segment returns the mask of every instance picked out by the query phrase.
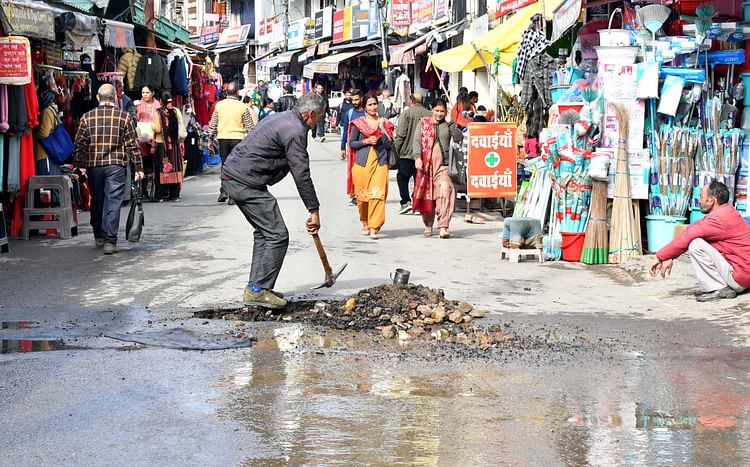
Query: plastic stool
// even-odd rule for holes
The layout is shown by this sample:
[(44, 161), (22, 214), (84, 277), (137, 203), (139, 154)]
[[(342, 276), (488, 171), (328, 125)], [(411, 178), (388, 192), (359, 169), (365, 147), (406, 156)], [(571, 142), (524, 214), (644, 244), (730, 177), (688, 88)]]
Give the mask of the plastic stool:
[[(74, 219), (72, 200), (73, 183), (68, 176), (61, 175), (59, 176), (35, 176), (28, 179), (27, 186), (26, 205), (24, 209), (23, 228), (23, 239), (29, 240), (30, 230), (56, 229), (58, 236), (62, 239), (68, 239), (77, 234), (77, 225)], [(49, 190), (58, 192), (59, 206), (55, 207), (42, 207), (38, 208), (34, 206), (36, 190)], [(50, 215), (51, 220), (39, 219)]]
[(501, 259), (504, 259), (507, 255), (510, 263), (518, 263), (521, 257), (530, 256), (536, 256), (539, 263), (544, 263), (544, 255), (542, 249), (536, 249), (532, 248), (526, 249), (508, 248), (501, 246)]

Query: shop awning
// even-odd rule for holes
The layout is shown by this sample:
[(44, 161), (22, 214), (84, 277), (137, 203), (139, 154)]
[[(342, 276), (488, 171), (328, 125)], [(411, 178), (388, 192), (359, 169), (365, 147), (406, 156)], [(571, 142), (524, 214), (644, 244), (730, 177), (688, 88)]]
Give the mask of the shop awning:
[(263, 60), (274, 54), (278, 52), (280, 50), (277, 48), (269, 51), (259, 56), (257, 56), (251, 60), (250, 61), (251, 63)]
[(17, 35), (54, 41), (55, 40), (54, 17), (54, 11), (48, 6), (43, 3), (33, 4), (17, 2), (10, 3), (2, 2), (0, 10), (0, 18), (4, 31), (10, 35)]
[(107, 11), (106, 10), (111, 0), (53, 0), (54, 2), (66, 5), (68, 6), (87, 13), (92, 13), (95, 9), (99, 9), (103, 11)]
[(295, 55), (297, 55), (303, 51), (300, 50), (293, 51), (280, 54), (275, 57), (275, 65), (285, 65), (291, 63), (294, 59)]
[(251, 31), (252, 25), (242, 25), (244, 26), (227, 28), (222, 31), (216, 46), (216, 48), (223, 48), (236, 45), (245, 45)]
[(382, 43), (380, 39), (374, 39), (370, 40), (366, 40), (357, 42), (343, 44), (333, 45), (329, 47), (329, 51), (332, 52), (344, 50), (348, 50), (361, 48), (365, 48), (374, 46), (378, 46)]
[(312, 46), (307, 48), (298, 58), (298, 62), (302, 63), (306, 62), (308, 58), (314, 58), (316, 53), (316, 49), (317, 47), (318, 46), (314, 45)]
[(312, 78), (315, 73), (326, 74), (337, 74), (339, 65), (344, 62), (357, 56), (367, 51), (367, 48), (353, 51), (343, 52), (315, 60), (309, 64), (305, 65), (303, 71), (303, 76), (306, 78)]
[(222, 53), (226, 53), (239, 50), (242, 49), (246, 49), (246, 44), (234, 44), (236, 45), (231, 45), (227, 47), (216, 48), (212, 51), (218, 54)]
[(533, 15), (541, 12), (541, 3), (536, 3), (518, 11), (495, 28), (472, 41), (472, 44), (465, 44), (430, 56), (429, 63), (442, 71), (453, 72), (476, 69), (485, 66), (477, 53), (477, 48), (487, 63), (492, 63), (494, 51), (500, 49), (500, 61), (510, 67), (516, 56), (523, 31), (527, 28)]
[(402, 46), (396, 46), (391, 48), (391, 52), (390, 63), (394, 65), (403, 65), (414, 64), (415, 60), (415, 54), (423, 53), (434, 42), (441, 43), (463, 31), (468, 25), (468, 21), (464, 20), (458, 23), (446, 25), (437, 29), (433, 30)]
[(134, 25), (126, 23), (110, 20), (104, 20), (105, 28), (105, 44), (112, 47), (121, 48), (129, 48), (133, 49), (136, 47), (134, 39)]
[(66, 12), (59, 16), (56, 21), (62, 25), (65, 37), (65, 42), (75, 49), (82, 50), (102, 50), (98, 35), (100, 23), (99, 18), (82, 14), (77, 12)]

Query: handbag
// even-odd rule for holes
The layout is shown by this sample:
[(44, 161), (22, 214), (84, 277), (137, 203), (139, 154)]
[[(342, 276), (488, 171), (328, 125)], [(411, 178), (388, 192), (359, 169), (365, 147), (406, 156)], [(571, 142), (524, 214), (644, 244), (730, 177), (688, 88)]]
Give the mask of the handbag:
[(389, 170), (398, 170), (400, 163), (400, 156), (393, 146), (394, 142), (392, 138), (388, 134), (384, 126), (381, 125), (381, 129), (382, 133), (388, 138), (391, 143), (391, 147), (388, 151), (388, 166)]
[(141, 200), (141, 196), (140, 183), (136, 181), (133, 185), (130, 206), (126, 224), (126, 239), (131, 242), (139, 242), (145, 222), (144, 217), (144, 213)]
[(74, 149), (72, 141), (63, 124), (58, 123), (54, 130), (45, 138), (41, 139), (41, 143), (48, 155), (48, 159), (57, 165), (63, 164), (72, 154)]
[(153, 128), (151, 122), (137, 122), (137, 131), (140, 144), (141, 143), (148, 143), (154, 139), (154, 133)]

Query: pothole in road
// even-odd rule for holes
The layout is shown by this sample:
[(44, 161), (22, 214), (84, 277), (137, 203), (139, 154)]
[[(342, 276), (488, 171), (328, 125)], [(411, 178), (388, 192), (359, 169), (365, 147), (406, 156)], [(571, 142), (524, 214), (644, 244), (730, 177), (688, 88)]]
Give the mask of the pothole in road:
[(194, 312), (195, 318), (234, 320), (242, 322), (259, 322), (274, 321), (306, 324), (336, 330), (361, 331), (377, 331), (384, 340), (397, 340), (403, 343), (431, 341), (479, 350), (502, 349), (527, 350), (541, 350), (553, 352), (564, 352), (605, 347), (611, 348), (620, 343), (581, 333), (561, 333), (556, 326), (528, 329), (524, 324), (506, 323), (486, 323), (484, 319), (488, 312), (474, 307), (468, 303), (447, 299), (441, 290), (411, 284), (406, 286), (387, 284), (363, 290), (349, 297), (320, 300), (306, 300), (290, 301), (284, 310), (276, 312), (257, 307), (245, 307), (225, 309), (207, 309)]

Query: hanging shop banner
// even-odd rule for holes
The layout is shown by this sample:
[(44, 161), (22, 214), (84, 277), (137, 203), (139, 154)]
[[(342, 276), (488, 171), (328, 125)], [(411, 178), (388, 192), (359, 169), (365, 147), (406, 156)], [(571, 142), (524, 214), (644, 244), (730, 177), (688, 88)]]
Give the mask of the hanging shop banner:
[(412, 10), (412, 25), (423, 26), (428, 25), (432, 20), (433, 0), (412, 0), (411, 4)]
[(351, 40), (365, 39), (368, 35), (370, 23), (370, 6), (369, 2), (360, 1), (359, 6), (351, 7), (352, 16), (351, 23)]
[(433, 0), (433, 19), (437, 20), (448, 16), (449, 13), (448, 8), (448, 0)]
[(202, 27), (200, 30), (200, 44), (207, 44), (219, 41), (220, 27), (217, 25), (212, 25), (214, 26)]
[(344, 9), (336, 11), (333, 18), (333, 43), (339, 43), (351, 40), (352, 36), (352, 7), (345, 7)]
[(303, 48), (304, 44), (304, 40), (306, 19), (302, 19), (296, 21), (290, 22), (289, 25), (287, 35), (287, 50), (294, 50)]
[(467, 135), (468, 141), (467, 196), (471, 198), (492, 198), (516, 196), (516, 144), (515, 139), (517, 123), (469, 123)]
[(369, 6), (368, 25), (368, 30), (367, 39), (373, 39), (380, 38), (382, 29), (381, 24), (381, 11), (379, 7), (376, 2), (371, 2)]
[(30, 83), (32, 73), (30, 41), (27, 38), (18, 36), (8, 36), (6, 37), (0, 37), (0, 61), (3, 65), (0, 69), (0, 84), (13, 85), (24, 85)]
[(407, 27), (411, 25), (412, 21), (412, 4), (411, 0), (391, 0), (391, 26), (395, 28)]
[(8, 33), (53, 41), (55, 40), (54, 17), (53, 11), (48, 8), (14, 2), (3, 2), (2, 9), (3, 9), (2, 22), (3, 29)]
[(536, 3), (537, 0), (499, 0), (497, 3), (495, 18), (500, 18), (512, 12), (520, 9), (531, 4)]
[(224, 47), (231, 44), (245, 44), (251, 32), (251, 25), (244, 25), (239, 27), (226, 28), (221, 33), (216, 47)]
[(333, 7), (327, 7), (315, 13), (315, 40), (329, 38), (332, 36), (333, 26)]
[(121, 48), (128, 48), (135, 49), (136, 47), (134, 39), (134, 25), (126, 23), (109, 20), (105, 20), (105, 44), (112, 47)]

